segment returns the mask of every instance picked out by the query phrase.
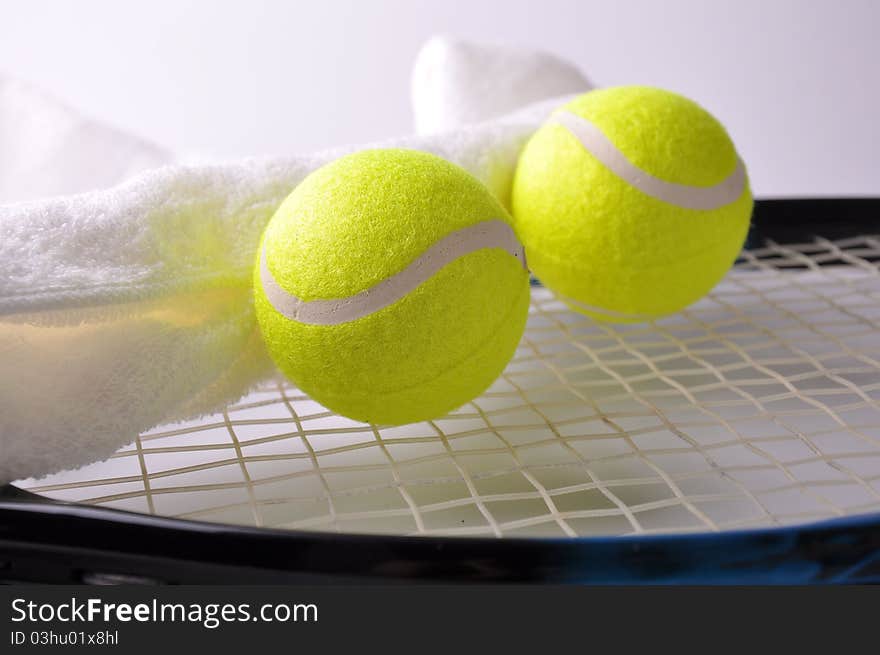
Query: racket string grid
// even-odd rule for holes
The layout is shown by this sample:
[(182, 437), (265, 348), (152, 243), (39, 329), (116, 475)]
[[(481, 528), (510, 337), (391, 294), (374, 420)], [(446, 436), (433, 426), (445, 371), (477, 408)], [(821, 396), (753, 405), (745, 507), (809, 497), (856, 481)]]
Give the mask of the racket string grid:
[(398, 427), (368, 426), (331, 414), (281, 378), (273, 379), (216, 415), (150, 430), (105, 462), (40, 480), (20, 481), (17, 485), (49, 497), (167, 516), (286, 529), (431, 535), (552, 537), (710, 531), (786, 525), (880, 510), (880, 235), (833, 240), (818, 238), (798, 244), (765, 243), (743, 253), (733, 270), (706, 299), (680, 313), (649, 324), (606, 325), (572, 312), (545, 288), (534, 287), (528, 327), (514, 359), (490, 391), (440, 420)]

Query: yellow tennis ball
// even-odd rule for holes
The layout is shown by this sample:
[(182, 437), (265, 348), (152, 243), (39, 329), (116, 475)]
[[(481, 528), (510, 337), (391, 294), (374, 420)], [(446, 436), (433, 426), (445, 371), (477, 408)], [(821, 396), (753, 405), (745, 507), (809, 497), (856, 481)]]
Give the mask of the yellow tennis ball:
[(723, 277), (741, 250), (748, 229), (753, 202), (745, 169), (724, 127), (697, 103), (671, 92), (649, 87), (629, 86), (591, 91), (557, 110), (526, 144), (519, 161), (512, 190), (512, 205), (516, 229), (525, 246), (532, 272), (574, 309), (602, 320), (627, 322), (651, 319), (680, 310), (703, 296)]
[(254, 270), (256, 315), (268, 350), (278, 367), (304, 391), (331, 410), (354, 419), (375, 423), (400, 424), (438, 417), (478, 396), (497, 378), (511, 358), (524, 330), (530, 296), (523, 252), (506, 211), (477, 180), (462, 169), (438, 157), (418, 151), (389, 149), (362, 151), (334, 161), (309, 175), (280, 206), (264, 232)]

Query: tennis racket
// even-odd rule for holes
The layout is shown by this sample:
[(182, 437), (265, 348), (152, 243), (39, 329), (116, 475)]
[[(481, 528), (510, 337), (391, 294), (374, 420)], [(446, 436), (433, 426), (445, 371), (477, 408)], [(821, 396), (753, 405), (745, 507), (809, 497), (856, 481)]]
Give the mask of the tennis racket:
[(607, 583), (735, 583), (880, 582), (880, 199), (758, 200), (749, 241), (735, 267), (708, 297), (682, 312), (649, 324), (609, 325), (575, 314), (536, 281), (526, 333), (512, 363), (487, 393), (440, 420), (397, 427), (367, 425), (333, 415), (279, 376), (214, 416), (154, 428), (104, 462), (37, 480), (20, 480), (0, 493), (0, 580), (33, 582), (428, 582), (523, 581)]

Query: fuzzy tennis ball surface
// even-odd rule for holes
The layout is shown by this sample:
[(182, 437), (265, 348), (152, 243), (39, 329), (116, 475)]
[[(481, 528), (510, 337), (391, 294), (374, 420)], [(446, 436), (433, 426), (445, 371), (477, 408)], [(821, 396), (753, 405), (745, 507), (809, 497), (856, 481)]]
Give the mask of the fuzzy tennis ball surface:
[(648, 320), (680, 310), (705, 295), (725, 274), (742, 248), (751, 217), (752, 198), (745, 169), (724, 127), (694, 101), (657, 88), (629, 86), (603, 89), (584, 94), (556, 111), (528, 142), (521, 155), (515, 175), (511, 201), (518, 234), (524, 243), (532, 272), (574, 309), (603, 320), (625, 322)]
[(366, 150), (339, 159), (310, 174), (281, 205), (264, 232), (255, 268), (255, 302), (258, 321), (270, 354), (281, 371), (322, 405), (350, 418), (373, 423), (400, 424), (438, 417), (478, 396), (498, 377), (512, 356), (524, 330), (530, 294), (523, 252), (506, 211), (475, 178), (459, 167), (430, 154), (409, 150)]

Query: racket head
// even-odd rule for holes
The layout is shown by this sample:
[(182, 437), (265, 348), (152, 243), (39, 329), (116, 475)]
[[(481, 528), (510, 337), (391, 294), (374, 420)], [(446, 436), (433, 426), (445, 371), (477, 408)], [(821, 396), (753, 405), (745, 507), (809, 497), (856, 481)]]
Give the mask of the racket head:
[[(17, 485), (37, 494), (5, 498), (0, 506), (9, 541), (96, 552), (126, 554), (127, 571), (138, 557), (201, 566), (319, 579), (532, 580), (578, 582), (791, 582), (874, 579), (880, 529), (880, 328), (877, 227), (879, 200), (759, 200), (747, 247), (734, 270), (707, 299), (677, 316), (648, 325), (604, 326), (569, 311), (546, 289), (535, 286), (529, 327), (519, 353), (498, 384), (482, 397), (443, 420), (397, 428), (352, 424), (323, 410), (279, 378), (217, 415), (148, 432), (106, 463)], [(176, 556), (159, 545), (172, 537), (183, 546)]]

